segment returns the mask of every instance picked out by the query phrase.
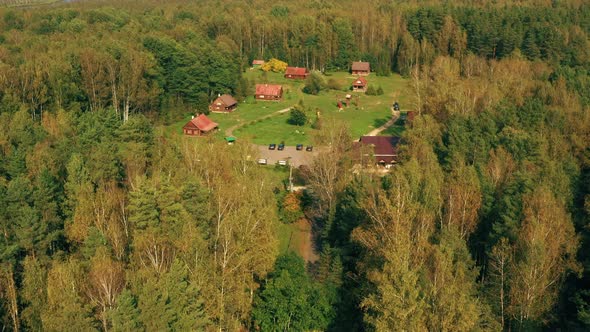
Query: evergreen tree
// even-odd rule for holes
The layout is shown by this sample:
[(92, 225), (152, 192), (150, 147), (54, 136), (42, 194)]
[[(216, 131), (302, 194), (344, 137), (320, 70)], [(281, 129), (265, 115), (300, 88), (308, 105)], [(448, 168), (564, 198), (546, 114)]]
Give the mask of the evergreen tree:
[(21, 289), (21, 296), (25, 306), (21, 313), (23, 325), (28, 329), (34, 331), (43, 331), (43, 323), (41, 317), (43, 311), (47, 303), (47, 272), (37, 259), (31, 256), (27, 256), (24, 261), (23, 282)]
[(120, 332), (128, 332), (140, 330), (144, 328), (141, 324), (139, 317), (140, 317), (140, 313), (137, 307), (137, 300), (130, 290), (126, 289), (121, 292), (117, 298), (117, 306), (110, 311), (110, 316), (113, 331)]

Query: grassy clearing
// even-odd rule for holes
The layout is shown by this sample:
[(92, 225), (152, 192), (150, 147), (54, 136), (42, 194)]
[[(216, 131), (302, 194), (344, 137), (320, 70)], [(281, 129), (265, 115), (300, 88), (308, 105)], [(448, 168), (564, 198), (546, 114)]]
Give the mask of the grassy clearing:
[[(398, 101), (403, 108), (408, 105), (407, 80), (396, 74), (386, 77), (379, 77), (373, 73), (367, 77), (368, 82), (376, 88), (381, 86), (385, 93), (380, 96), (368, 96), (363, 93), (351, 92), (349, 88), (355, 76), (345, 72), (326, 73), (325, 77), (326, 81), (332, 80), (341, 86), (341, 90), (331, 90), (323, 91), (318, 95), (309, 95), (302, 92), (304, 84), (303, 80), (295, 80), (285, 79), (281, 73), (265, 73), (259, 70), (250, 70), (243, 75), (257, 83), (265, 83), (282, 84), (284, 89), (284, 97), (282, 101), (258, 101), (251, 97), (239, 102), (238, 109), (231, 113), (214, 113), (210, 115), (211, 119), (219, 123), (220, 130), (216, 135), (223, 138), (226, 130), (233, 126), (240, 125), (233, 134), (238, 137), (248, 138), (256, 144), (265, 144), (283, 141), (288, 145), (303, 144), (310, 144), (315, 130), (311, 128), (311, 123), (315, 120), (317, 111), (323, 119), (328, 121), (335, 119), (347, 123), (352, 137), (357, 138), (384, 124), (391, 117), (390, 108), (394, 101)], [(308, 115), (309, 123), (301, 127), (287, 124), (288, 113), (278, 115), (259, 121), (256, 120), (280, 110), (296, 105), (299, 101), (303, 101), (305, 107), (311, 110)], [(347, 94), (351, 94), (353, 98), (350, 107), (345, 107), (342, 112), (337, 109), (337, 101), (344, 101)], [(181, 121), (170, 126), (170, 130), (181, 133), (182, 127), (191, 117), (187, 117)], [(396, 125), (381, 134), (384, 135), (395, 135), (404, 128)]]

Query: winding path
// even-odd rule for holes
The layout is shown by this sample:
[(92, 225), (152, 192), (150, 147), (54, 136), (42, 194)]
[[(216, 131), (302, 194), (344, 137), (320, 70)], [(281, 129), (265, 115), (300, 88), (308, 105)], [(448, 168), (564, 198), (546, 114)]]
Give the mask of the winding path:
[(396, 111), (392, 109), (391, 110), (392, 118), (389, 120), (381, 126), (372, 130), (368, 133), (363, 136), (376, 136), (380, 134), (383, 131), (390, 127), (396, 122), (399, 117), (401, 113), (401, 111)]
[(245, 121), (241, 123), (239, 123), (227, 129), (226, 128), (225, 135), (226, 137), (233, 136), (233, 132), (243, 126), (251, 122), (256, 121), (262, 120), (275, 116), (279, 114), (285, 113), (291, 110), (292, 107), (287, 107), (289, 108), (282, 109), (254, 120), (249, 121)]

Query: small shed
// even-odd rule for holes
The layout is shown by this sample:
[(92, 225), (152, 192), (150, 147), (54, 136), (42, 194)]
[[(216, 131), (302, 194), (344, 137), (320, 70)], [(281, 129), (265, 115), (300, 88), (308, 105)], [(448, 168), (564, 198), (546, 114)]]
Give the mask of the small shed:
[(256, 84), (256, 91), (255, 98), (259, 100), (279, 100), (282, 98), (283, 90), (282, 85), (270, 84)]
[(265, 61), (260, 59), (254, 59), (252, 62), (252, 68), (258, 68), (265, 64)]
[(370, 63), (368, 62), (363, 62), (359, 61), (357, 62), (353, 62), (351, 67), (351, 71), (353, 75), (361, 75), (365, 76), (370, 74)]
[(220, 95), (210, 104), (209, 109), (212, 112), (231, 112), (235, 110), (237, 106), (237, 102), (231, 95), (227, 94), (222, 94), (224, 95)]
[(309, 74), (307, 68), (293, 67), (287, 67), (285, 72), (284, 77), (290, 79), (305, 79)]
[(359, 92), (363, 92), (366, 91), (368, 82), (367, 81), (364, 77), (359, 76), (358, 78), (353, 81), (352, 85), (353, 91)]
[(218, 128), (218, 124), (209, 119), (205, 114), (200, 114), (197, 116), (192, 118), (183, 128), (183, 134), (190, 136), (203, 136), (212, 131)]

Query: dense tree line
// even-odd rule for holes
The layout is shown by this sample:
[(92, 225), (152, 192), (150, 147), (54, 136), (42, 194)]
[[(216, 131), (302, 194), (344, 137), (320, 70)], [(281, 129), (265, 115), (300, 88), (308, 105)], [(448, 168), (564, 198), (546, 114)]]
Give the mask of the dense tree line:
[[(512, 1), (456, 3), (397, 1), (307, 1), (300, 3), (261, 0), (257, 1), (138, 2), (82, 2), (54, 8), (0, 9), (0, 320), (3, 330), (230, 330), (475, 330), (588, 329), (590, 325), (590, 260), (588, 256), (590, 204), (590, 6), (582, 1)], [(345, 125), (322, 120), (316, 144), (330, 146), (299, 174), (308, 188), (302, 196), (286, 195), (269, 183), (268, 175), (250, 162), (255, 153), (246, 141), (230, 146), (211, 140), (195, 144), (157, 126), (204, 107), (219, 92), (242, 97), (251, 94), (251, 84), (240, 75), (254, 58), (275, 59), (316, 70), (307, 85), (322, 90), (321, 71), (347, 69), (352, 60), (368, 60), (377, 74), (401, 73), (409, 79), (416, 116), (402, 136), (399, 164), (385, 177), (351, 171), (364, 154), (354, 148)], [(294, 254), (279, 254), (276, 224), (304, 216), (313, 222), (321, 254), (318, 263), (307, 265)]]

